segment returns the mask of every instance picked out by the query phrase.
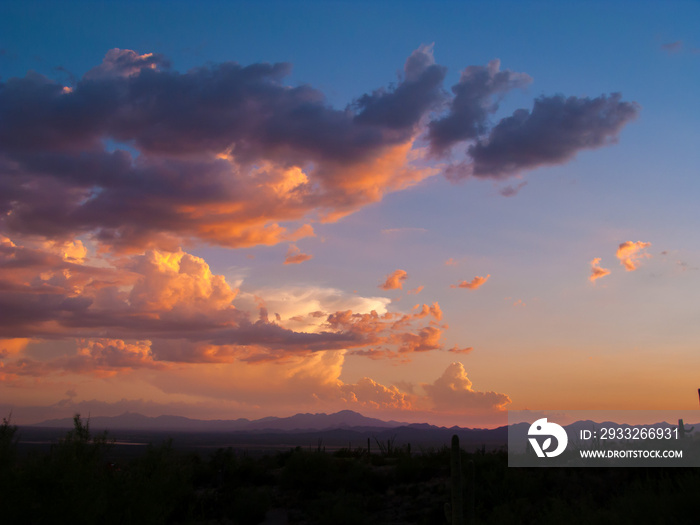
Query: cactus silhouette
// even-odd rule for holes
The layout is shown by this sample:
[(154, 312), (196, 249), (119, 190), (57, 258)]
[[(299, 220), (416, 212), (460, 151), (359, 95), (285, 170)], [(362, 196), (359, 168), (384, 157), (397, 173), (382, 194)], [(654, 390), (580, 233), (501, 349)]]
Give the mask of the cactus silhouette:
[(690, 435), (694, 429), (694, 427), (686, 427), (684, 424), (683, 419), (679, 419), (678, 422), (678, 433), (680, 438), (682, 439)]
[(451, 444), (451, 457), (450, 461), (451, 475), (451, 503), (445, 503), (445, 514), (448, 521), (452, 525), (464, 525), (463, 500), (463, 475), (461, 467), (461, 455), (458, 436), (453, 434)]

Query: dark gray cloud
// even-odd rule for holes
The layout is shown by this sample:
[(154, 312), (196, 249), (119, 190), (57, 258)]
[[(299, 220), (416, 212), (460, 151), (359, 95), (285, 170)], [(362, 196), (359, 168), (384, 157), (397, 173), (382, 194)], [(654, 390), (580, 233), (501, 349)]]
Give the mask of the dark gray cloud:
[(469, 172), (476, 177), (502, 178), (541, 166), (565, 163), (581, 150), (592, 149), (616, 142), (617, 136), (624, 125), (637, 117), (639, 106), (634, 103), (623, 102), (619, 93), (592, 98), (564, 97), (560, 95), (536, 99), (532, 112), (522, 109), (515, 111), (512, 116), (502, 119), (491, 131), (486, 140), (480, 140), (468, 148), (473, 162), (464, 173)]
[(492, 61), (486, 66), (470, 66), (463, 70), (459, 82), (452, 87), (453, 97), (447, 114), (440, 118), (430, 122), (428, 136), (433, 150), (440, 154), (456, 143), (471, 139), (475, 139), (487, 131), (488, 127), (487, 117), (497, 111), (499, 98), (512, 89), (524, 87), (533, 80), (529, 75), (522, 73), (515, 73), (509, 70), (499, 71), (501, 62), (497, 59)]
[(422, 46), (408, 58), (404, 67), (404, 79), (392, 90), (380, 89), (370, 95), (366, 94), (357, 100), (355, 106), (359, 111), (354, 120), (361, 124), (369, 124), (386, 127), (390, 129), (411, 131), (420, 120), (427, 110), (432, 109), (442, 98), (442, 85), (446, 72), (446, 68), (435, 64), (432, 54), (432, 47)]

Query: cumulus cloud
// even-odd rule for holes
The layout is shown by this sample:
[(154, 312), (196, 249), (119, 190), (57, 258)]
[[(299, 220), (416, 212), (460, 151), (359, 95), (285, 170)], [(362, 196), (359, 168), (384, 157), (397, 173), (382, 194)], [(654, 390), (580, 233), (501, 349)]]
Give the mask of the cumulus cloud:
[(532, 111), (518, 109), (509, 117), (503, 119), (491, 130), (485, 139), (480, 139), (468, 148), (470, 161), (453, 167), (447, 174), (452, 180), (471, 176), (500, 179), (518, 174), (523, 171), (543, 166), (561, 164), (571, 160), (580, 150), (593, 149), (615, 143), (623, 126), (637, 117), (639, 105), (622, 101), (620, 93), (614, 93), (608, 96), (604, 95), (593, 99), (586, 97), (543, 96), (536, 99)]
[(11, 376), (23, 376), (40, 377), (55, 373), (62, 374), (88, 374), (100, 377), (110, 377), (119, 373), (123, 373), (139, 369), (150, 369), (163, 370), (169, 367), (164, 363), (155, 361), (151, 350), (149, 341), (126, 342), (121, 340), (97, 339), (78, 341), (77, 354), (42, 361), (30, 358), (22, 358), (6, 362), (0, 370), (3, 374)]
[(393, 272), (387, 276), (385, 282), (379, 285), (379, 287), (385, 290), (402, 289), (404, 283), (408, 276), (407, 272), (400, 269), (398, 269)]
[(472, 281), (462, 281), (456, 285), (450, 285), (451, 288), (464, 288), (468, 289), (475, 290), (482, 286), (490, 277), (490, 273), (485, 277), (477, 276), (472, 279)]
[(494, 59), (485, 66), (470, 66), (462, 71), (459, 82), (452, 87), (453, 97), (447, 114), (430, 122), (428, 136), (432, 148), (435, 152), (442, 153), (453, 144), (470, 139), (476, 139), (487, 131), (487, 119), (489, 115), (495, 113), (498, 108), (498, 99), (507, 92), (515, 88), (521, 88), (533, 81), (529, 75), (522, 73), (515, 73), (508, 70), (500, 71), (500, 60)]
[(431, 384), (422, 385), (433, 405), (436, 410), (447, 412), (465, 412), (471, 409), (482, 410), (503, 410), (512, 400), (505, 394), (489, 391), (480, 391), (473, 389), (472, 383), (469, 379), (462, 363), (452, 362), (447, 368), (440, 378)]
[(500, 69), (499, 60), (465, 69), (450, 95), (441, 87), (447, 70), (435, 62), (432, 46), (420, 46), (405, 62), (403, 75), (393, 88), (381, 88), (360, 96), (347, 109), (331, 108), (322, 92), (308, 85), (290, 87), (284, 83), (292, 68), (287, 63), (242, 65), (232, 62), (202, 66), (183, 73), (171, 70), (164, 56), (124, 49), (109, 50), (102, 63), (89, 71), (70, 88), (33, 72), (0, 85), (0, 231), (61, 242), (90, 237), (105, 249), (136, 253), (151, 248), (175, 250), (187, 240), (232, 247), (279, 244), (313, 235), (313, 221), (335, 221), (439, 172), (414, 145), (419, 138), (426, 137), (435, 156), (461, 141), (469, 145), (471, 160), (444, 170), (448, 177), (478, 176), (502, 178), (540, 165), (564, 162), (580, 150), (613, 143), (621, 127), (635, 116), (638, 108), (614, 95), (594, 99), (541, 97), (531, 113), (523, 109), (489, 129), (487, 120), (504, 94), (531, 81), (527, 75)]
[(644, 251), (651, 243), (639, 241), (635, 242), (629, 241), (625, 241), (619, 245), (616, 255), (622, 265), (626, 271), (633, 271), (638, 268), (639, 260), (645, 258), (649, 258), (652, 256)]
[(592, 282), (595, 282), (596, 280), (606, 276), (610, 274), (610, 270), (600, 267), (601, 258), (594, 258), (590, 263), (591, 269), (591, 273), (588, 279)]
[(387, 387), (365, 376), (353, 384), (341, 384), (340, 389), (347, 401), (358, 406), (376, 409), (395, 409), (406, 410), (411, 408), (410, 396), (404, 393), (400, 392), (396, 386)]
[(163, 56), (114, 49), (70, 90), (36, 73), (4, 82), (0, 91), (0, 208), (3, 228), (14, 233), (41, 235), (53, 239), (89, 234), (106, 246), (128, 250), (153, 246), (175, 248), (179, 239), (192, 239), (232, 247), (278, 244), (314, 234), (308, 223), (293, 231), (279, 223), (321, 219), (334, 220), (437, 172), (414, 165), (408, 155), (418, 131), (416, 126), (438, 97), (444, 71), (439, 65), (418, 63), (430, 53), (422, 48), (407, 62), (405, 79), (393, 90), (381, 90), (359, 99), (356, 109), (335, 110), (327, 104), (323, 94), (309, 86), (290, 88), (282, 82), (291, 70), (290, 64), (255, 64), (245, 67), (232, 63), (205, 66), (182, 73), (169, 70)]
[[(372, 358), (396, 356), (441, 349), (441, 329), (431, 324), (441, 321), (442, 312), (438, 303), (418, 305), (409, 313), (387, 312), (388, 298), (363, 297), (333, 289), (309, 288), (270, 289), (239, 295), (238, 288), (232, 288), (223, 276), (214, 274), (204, 259), (182, 251), (150, 250), (143, 254), (110, 259), (114, 266), (99, 267), (67, 261), (63, 256), (46, 250), (25, 248), (5, 238), (0, 246), (0, 270), (9, 281), (0, 281), (0, 305), (7, 314), (0, 318), (0, 337), (7, 340), (27, 339), (35, 337), (57, 340), (79, 337), (89, 340), (147, 341), (152, 361), (190, 363), (281, 362), (293, 356), (303, 356), (318, 352), (348, 349)], [(88, 370), (97, 357), (106, 362), (104, 352), (88, 363), (84, 356), (72, 363), (60, 362), (60, 367)], [(43, 374), (59, 369), (51, 364), (25, 361), (23, 369)], [(21, 346), (13, 342), (2, 353), (21, 357)], [(134, 366), (150, 367), (150, 361), (132, 359)]]
[(285, 259), (284, 264), (299, 264), (313, 258), (313, 256), (302, 252), (297, 246), (293, 244), (289, 246)]
[(446, 73), (446, 68), (435, 64), (432, 45), (428, 46), (423, 45), (412, 53), (406, 61), (404, 68), (404, 79), (392, 90), (380, 89), (362, 96), (356, 101), (355, 106), (359, 110), (353, 119), (358, 123), (385, 127), (400, 133), (404, 130), (410, 132), (428, 110), (434, 107), (442, 97), (441, 86)]

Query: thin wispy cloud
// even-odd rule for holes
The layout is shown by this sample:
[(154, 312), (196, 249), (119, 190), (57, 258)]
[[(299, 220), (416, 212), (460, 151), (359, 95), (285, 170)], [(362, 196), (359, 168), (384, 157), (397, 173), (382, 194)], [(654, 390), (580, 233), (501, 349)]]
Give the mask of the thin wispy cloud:
[(466, 289), (475, 290), (479, 288), (485, 284), (490, 277), (489, 273), (486, 277), (479, 276), (475, 276), (470, 282), (465, 280), (455, 285), (455, 284), (450, 285), (451, 288), (462, 288)]
[(609, 269), (605, 269), (600, 266), (601, 258), (595, 258), (590, 262), (591, 272), (588, 279), (592, 282), (595, 282), (596, 280), (606, 276), (611, 273)]
[(313, 258), (313, 256), (302, 252), (297, 246), (292, 244), (290, 245), (285, 258), (284, 264), (299, 264), (303, 262), (307, 261)]

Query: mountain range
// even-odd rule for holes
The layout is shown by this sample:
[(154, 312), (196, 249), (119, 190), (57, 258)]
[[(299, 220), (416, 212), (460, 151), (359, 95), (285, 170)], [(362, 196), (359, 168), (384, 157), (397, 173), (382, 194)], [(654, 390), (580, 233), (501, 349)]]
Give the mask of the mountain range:
[[(319, 413), (315, 414), (301, 413), (288, 417), (267, 417), (255, 420), (243, 418), (232, 420), (201, 420), (178, 416), (164, 415), (156, 417), (149, 417), (136, 413), (127, 412), (118, 416), (98, 416), (89, 418), (90, 428), (94, 430), (136, 430), (210, 432), (262, 431), (294, 432), (316, 430), (372, 428), (378, 429), (410, 426), (412, 424), (366, 417), (359, 413), (349, 410), (344, 410), (333, 414)], [(31, 426), (49, 428), (73, 428), (73, 418), (48, 420)]]

